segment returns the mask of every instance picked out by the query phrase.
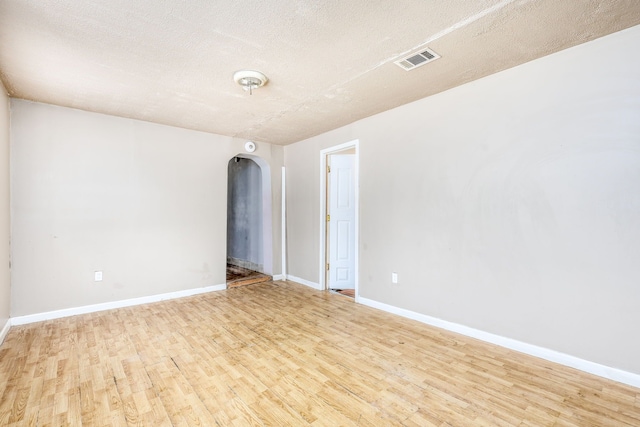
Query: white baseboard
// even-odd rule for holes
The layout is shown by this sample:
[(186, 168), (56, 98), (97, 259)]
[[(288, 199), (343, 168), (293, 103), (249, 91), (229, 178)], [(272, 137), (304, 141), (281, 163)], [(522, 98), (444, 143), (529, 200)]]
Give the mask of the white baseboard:
[(483, 331), (397, 307), (360, 297), (358, 302), (368, 306), (443, 329), (451, 331), (487, 342), (563, 365), (635, 387), (640, 388), (640, 375), (596, 363), (563, 353)]
[(274, 282), (275, 281), (282, 280), (286, 280), (286, 276), (282, 274), (278, 274), (280, 275), (273, 275), (272, 277)]
[(322, 290), (319, 284), (291, 275), (287, 275), (285, 279), (286, 280), (288, 280), (305, 285), (317, 290)]
[(12, 317), (10, 320), (12, 325), (20, 325), (71, 316), (137, 305), (179, 298), (226, 289), (226, 284), (222, 285), (215, 285), (201, 288), (197, 288), (167, 293), (136, 298), (110, 302), (78, 307), (22, 316)]
[(7, 320), (4, 326), (0, 332), (0, 346), (4, 341), (4, 340), (9, 332), (9, 331), (11, 327), (12, 323), (11, 319), (7, 319)]

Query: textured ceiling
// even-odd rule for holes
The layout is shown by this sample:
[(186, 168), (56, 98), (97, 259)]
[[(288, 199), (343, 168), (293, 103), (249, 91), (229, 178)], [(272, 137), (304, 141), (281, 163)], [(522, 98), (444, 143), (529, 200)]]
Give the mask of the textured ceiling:
[[(292, 143), (528, 61), (640, 23), (640, 0), (477, 0), (405, 0), (399, 3), (386, 0), (215, 0), (0, 0), (0, 77), (11, 96), (19, 98), (277, 144)], [(233, 73), (240, 69), (258, 69), (270, 78), (269, 84), (249, 95), (233, 82)], [(392, 62), (425, 47), (431, 48), (443, 57), (407, 73)]]

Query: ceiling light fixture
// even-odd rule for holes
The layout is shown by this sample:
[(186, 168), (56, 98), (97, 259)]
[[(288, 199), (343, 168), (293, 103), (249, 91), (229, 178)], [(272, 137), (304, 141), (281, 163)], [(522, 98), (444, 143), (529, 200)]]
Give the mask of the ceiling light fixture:
[(263, 86), (267, 83), (268, 79), (263, 73), (257, 71), (247, 70), (241, 70), (234, 73), (234, 81), (241, 86), (245, 91), (249, 91), (251, 96), (253, 90)]

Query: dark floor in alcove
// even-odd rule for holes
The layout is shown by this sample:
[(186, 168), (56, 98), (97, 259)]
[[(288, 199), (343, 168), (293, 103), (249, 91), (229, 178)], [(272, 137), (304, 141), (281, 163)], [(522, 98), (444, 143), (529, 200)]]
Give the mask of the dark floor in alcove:
[(263, 273), (229, 264), (227, 264), (226, 275), (227, 288), (260, 283), (272, 280), (272, 276), (267, 275)]

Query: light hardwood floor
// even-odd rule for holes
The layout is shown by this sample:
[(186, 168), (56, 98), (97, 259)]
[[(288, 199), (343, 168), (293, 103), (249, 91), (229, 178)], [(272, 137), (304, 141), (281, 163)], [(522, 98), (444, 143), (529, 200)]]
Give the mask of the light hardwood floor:
[(148, 426), (195, 425), (208, 426), (305, 426), (372, 426), (395, 425), (418, 426), (640, 426), (640, 390), (362, 306), (347, 297), (314, 290), (288, 282), (270, 282), (181, 299), (55, 320), (12, 328), (0, 350), (0, 425), (36, 426), (61, 425), (81, 426), (133, 425)]

